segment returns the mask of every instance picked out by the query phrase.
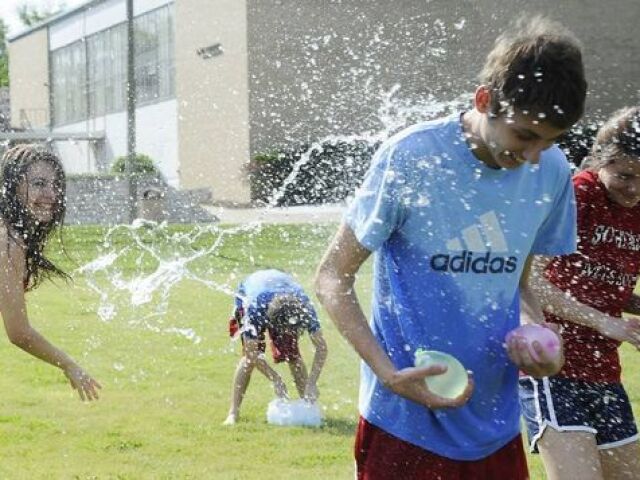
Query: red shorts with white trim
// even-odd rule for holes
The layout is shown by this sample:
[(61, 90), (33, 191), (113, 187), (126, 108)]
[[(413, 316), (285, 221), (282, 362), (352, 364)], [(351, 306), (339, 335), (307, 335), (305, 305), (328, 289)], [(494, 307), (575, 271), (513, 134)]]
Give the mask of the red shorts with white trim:
[(521, 436), (519, 435), (499, 450), (487, 457), (476, 461), (466, 461), (454, 460), (440, 456), (397, 438), (371, 424), (361, 417), (357, 430), (355, 448), (357, 480), (529, 480), (529, 475)]

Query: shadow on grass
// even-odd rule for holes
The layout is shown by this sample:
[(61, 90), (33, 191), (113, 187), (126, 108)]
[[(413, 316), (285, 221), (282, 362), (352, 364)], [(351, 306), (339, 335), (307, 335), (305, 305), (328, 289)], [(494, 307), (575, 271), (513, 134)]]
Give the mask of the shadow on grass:
[(322, 428), (322, 433), (328, 433), (332, 435), (345, 436), (351, 436), (355, 437), (356, 427), (356, 419), (351, 420), (347, 420), (340, 418), (326, 418), (324, 424)]

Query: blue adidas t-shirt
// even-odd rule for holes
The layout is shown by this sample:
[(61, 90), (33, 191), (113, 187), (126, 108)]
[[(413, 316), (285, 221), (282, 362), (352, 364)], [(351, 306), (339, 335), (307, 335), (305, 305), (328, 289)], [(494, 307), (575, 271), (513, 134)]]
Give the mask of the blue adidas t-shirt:
[(504, 344), (505, 334), (519, 324), (518, 283), (528, 254), (559, 255), (576, 251), (576, 220), (574, 196), (567, 159), (555, 145), (542, 153), (539, 165), (526, 164), (514, 170), (488, 168), (467, 149), (458, 115), (409, 127), (383, 144), (375, 155), (370, 170), (344, 217), (363, 247), (375, 252), (371, 329), (397, 369), (413, 366), (414, 352), (419, 348), (449, 352), (473, 372), (475, 388), (470, 402), (458, 409), (430, 410), (385, 389), (367, 365), (362, 363), (359, 409), (362, 415), (371, 423), (401, 439), (442, 456), (459, 460), (475, 460), (488, 456), (513, 439), (520, 432), (517, 388), (518, 370), (508, 358)]
[(273, 269), (256, 271), (244, 279), (239, 286), (235, 301), (236, 308), (243, 308), (245, 315), (243, 322), (243, 335), (248, 338), (255, 339), (265, 332), (269, 322), (266, 314), (269, 304), (276, 294), (293, 294), (302, 300), (311, 316), (311, 320), (305, 329), (311, 334), (319, 330), (320, 326), (316, 312), (310, 300), (301, 287), (291, 276), (281, 271)]

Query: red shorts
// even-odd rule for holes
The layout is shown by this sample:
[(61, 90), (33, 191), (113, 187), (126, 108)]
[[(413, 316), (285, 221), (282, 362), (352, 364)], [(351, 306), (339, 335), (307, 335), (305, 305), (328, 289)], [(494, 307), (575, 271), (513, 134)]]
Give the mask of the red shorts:
[(483, 459), (475, 461), (459, 461), (440, 456), (394, 437), (383, 430), (371, 424), (361, 417), (357, 428), (355, 448), (355, 454), (358, 480), (395, 480), (400, 478), (410, 480), (528, 480), (529, 476), (521, 436), (519, 435), (498, 451)]
[[(301, 356), (298, 345), (298, 335), (291, 332), (280, 332), (274, 329), (268, 328), (271, 350), (273, 361), (276, 363), (295, 361), (301, 358)], [(263, 332), (257, 339), (259, 343), (258, 348), (261, 353), (265, 353), (266, 349), (266, 342), (265, 335)], [(233, 328), (230, 321), (230, 333), (232, 337), (238, 329), (235, 329), (231, 334)], [(241, 337), (243, 346), (243, 355), (245, 354), (244, 347), (244, 337)]]
[[(283, 332), (276, 329), (269, 328), (268, 331), (271, 342), (270, 343), (274, 363), (297, 361), (301, 356), (298, 345), (298, 341), (299, 337), (297, 333), (293, 332)], [(264, 334), (261, 339), (263, 339), (261, 348), (262, 348), (263, 353), (265, 348), (264, 343)]]

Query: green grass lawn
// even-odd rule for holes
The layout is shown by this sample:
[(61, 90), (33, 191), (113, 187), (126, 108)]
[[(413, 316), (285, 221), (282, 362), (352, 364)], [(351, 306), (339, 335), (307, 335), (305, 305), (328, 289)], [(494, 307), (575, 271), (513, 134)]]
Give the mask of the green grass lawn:
[[(326, 422), (319, 429), (276, 427), (266, 424), (266, 406), (273, 396), (269, 383), (259, 374), (255, 374), (243, 406), (241, 422), (233, 428), (222, 426), (228, 407), (231, 378), (239, 355), (239, 345), (230, 343), (226, 328), (232, 302), (229, 294), (206, 285), (202, 279), (233, 290), (241, 277), (258, 268), (273, 267), (291, 271), (310, 292), (314, 269), (335, 226), (313, 226), (269, 226), (258, 232), (228, 235), (217, 251), (186, 265), (193, 276), (174, 285), (166, 300), (166, 311), (158, 313), (161, 296), (158, 292), (151, 303), (134, 307), (126, 294), (110, 287), (105, 275), (94, 277), (118, 309), (114, 317), (104, 322), (96, 313), (101, 300), (82, 274), (74, 273), (72, 283), (46, 283), (28, 295), (30, 319), (38, 329), (87, 368), (104, 386), (100, 402), (81, 404), (60, 371), (22, 353), (2, 336), (0, 348), (4, 374), (0, 377), (0, 478), (5, 479), (299, 479), (353, 479), (353, 437), (357, 412), (358, 361), (355, 354), (320, 310), (330, 350), (328, 362), (319, 383)], [(110, 271), (120, 271), (123, 279), (154, 270), (155, 261), (133, 245), (127, 231), (113, 233), (110, 245), (104, 245), (104, 228), (67, 228), (64, 234), (67, 257), (55, 243), (50, 254), (69, 273), (113, 247), (119, 250), (130, 247)], [(142, 245), (151, 245), (166, 258), (185, 256), (212, 243), (217, 236), (206, 232), (194, 237), (186, 226), (171, 228), (172, 243), (162, 235), (146, 235)], [(625, 347), (626, 382), (637, 412), (640, 404), (637, 354)], [(366, 264), (358, 286), (361, 300), (368, 306), (370, 266)], [(544, 478), (537, 457), (529, 460), (533, 479)], [(175, 332), (190, 328), (200, 341)], [(288, 370), (278, 367), (294, 391)], [(309, 341), (303, 341), (303, 349), (310, 354)]]

